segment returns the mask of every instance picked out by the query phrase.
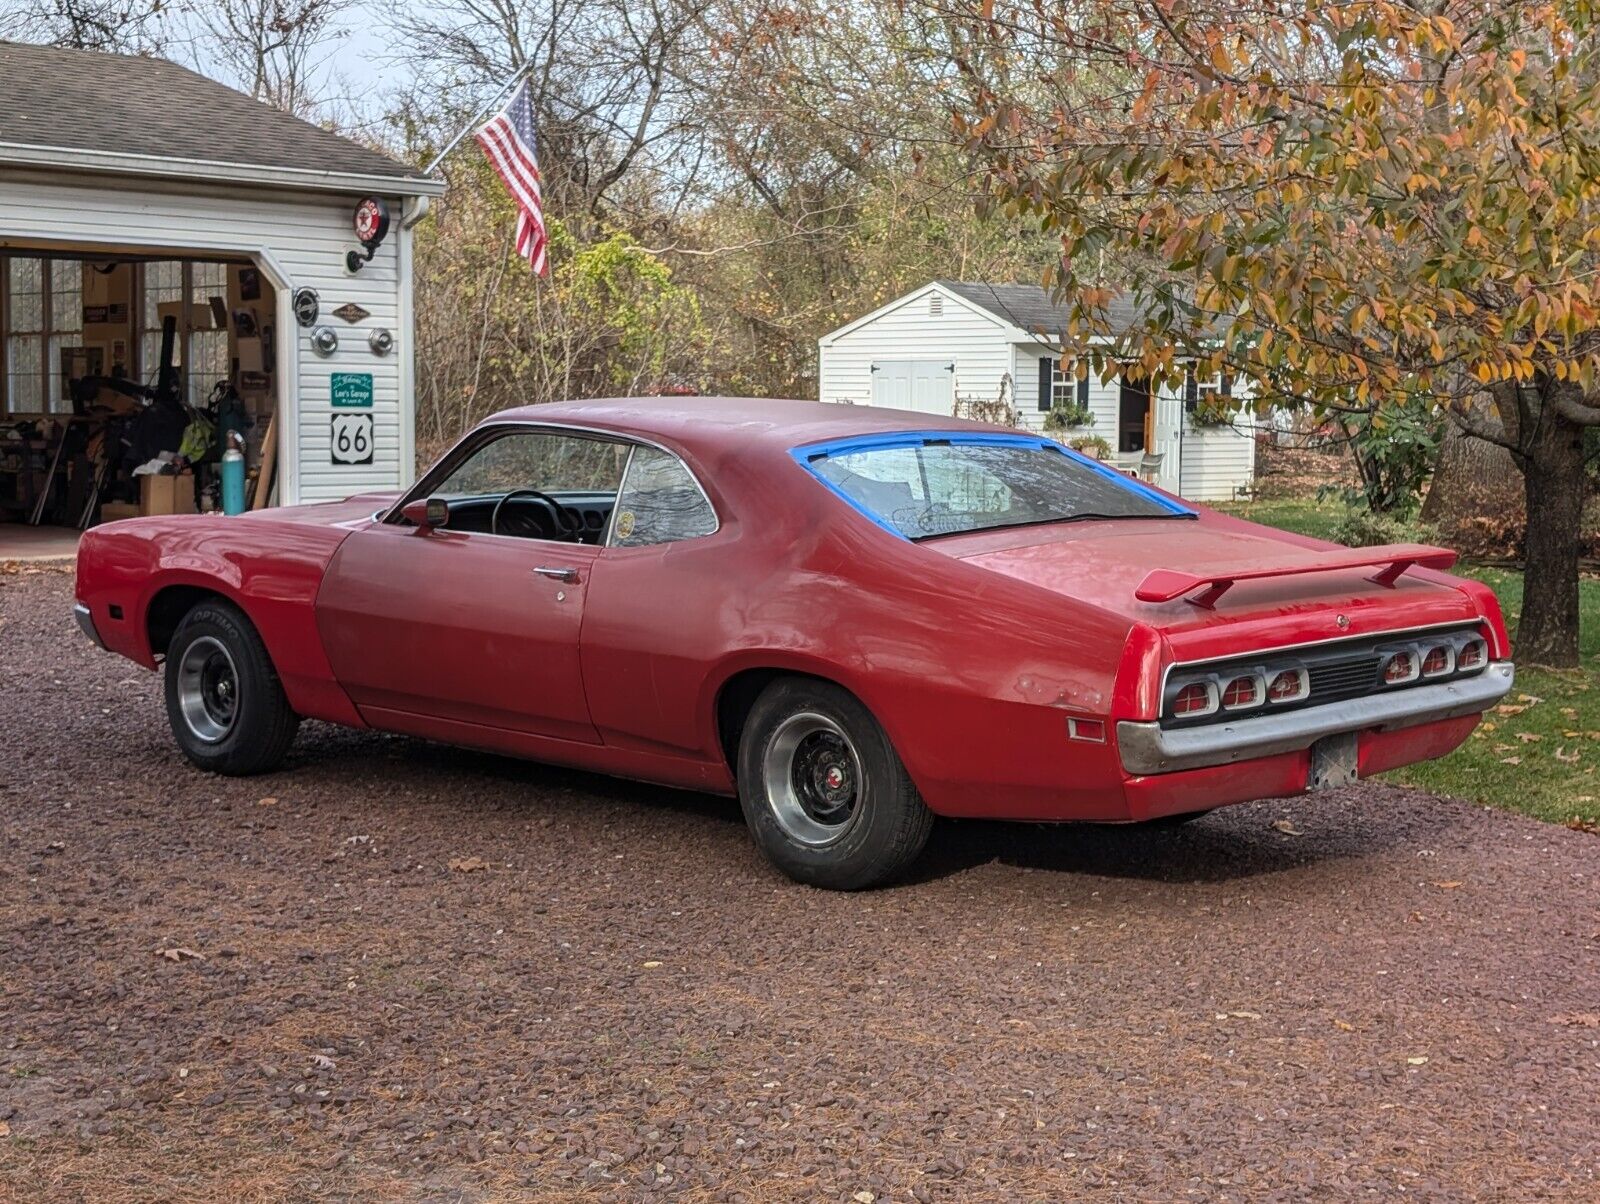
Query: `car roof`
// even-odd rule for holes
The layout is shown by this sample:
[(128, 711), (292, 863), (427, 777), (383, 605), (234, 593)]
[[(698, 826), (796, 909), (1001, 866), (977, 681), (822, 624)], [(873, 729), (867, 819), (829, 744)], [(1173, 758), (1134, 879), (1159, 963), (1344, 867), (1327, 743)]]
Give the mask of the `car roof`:
[(784, 451), (800, 445), (886, 432), (941, 430), (969, 431), (985, 429), (1021, 434), (1028, 432), (922, 412), (812, 401), (726, 397), (643, 397), (554, 402), (505, 410), (491, 416), (486, 422), (552, 422), (673, 443), (699, 454), (758, 447)]

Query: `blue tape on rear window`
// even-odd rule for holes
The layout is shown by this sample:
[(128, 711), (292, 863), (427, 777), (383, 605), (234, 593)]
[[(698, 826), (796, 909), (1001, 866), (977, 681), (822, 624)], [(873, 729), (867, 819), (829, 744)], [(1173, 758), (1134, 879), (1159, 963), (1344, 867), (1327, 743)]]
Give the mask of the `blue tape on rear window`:
[(936, 431), (900, 431), (850, 437), (798, 446), (790, 450), (791, 456), (817, 480), (853, 509), (898, 538), (909, 540), (906, 535), (815, 471), (815, 462), (837, 456), (869, 451), (924, 446), (932, 444), (1004, 446), (1058, 453), (1098, 473), (1131, 492), (1177, 515), (1195, 516), (1198, 512), (1112, 467), (1047, 438), (1019, 433)]

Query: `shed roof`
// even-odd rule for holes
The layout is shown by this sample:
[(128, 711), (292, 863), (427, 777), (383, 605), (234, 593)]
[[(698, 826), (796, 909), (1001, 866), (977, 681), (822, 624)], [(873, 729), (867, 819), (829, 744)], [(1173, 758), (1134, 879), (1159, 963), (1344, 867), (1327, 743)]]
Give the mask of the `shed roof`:
[(0, 164), (66, 167), (144, 175), (230, 178), (322, 189), (371, 183), (400, 195), (433, 194), (441, 187), (416, 169), (164, 59), (0, 42)]
[[(1028, 333), (1049, 342), (1060, 342), (1068, 322), (1070, 307), (1039, 285), (938, 280), (934, 282), (964, 300)], [(1138, 325), (1148, 311), (1126, 293), (1113, 297), (1105, 311), (1110, 331), (1117, 335)]]

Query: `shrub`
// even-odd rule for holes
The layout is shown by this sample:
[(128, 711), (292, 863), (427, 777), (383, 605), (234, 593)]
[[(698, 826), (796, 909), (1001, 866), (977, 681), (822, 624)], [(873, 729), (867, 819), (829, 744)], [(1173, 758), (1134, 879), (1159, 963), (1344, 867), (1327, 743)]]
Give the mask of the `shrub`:
[(1095, 422), (1092, 410), (1084, 403), (1075, 402), (1055, 402), (1043, 422), (1043, 429), (1048, 432), (1057, 432), (1091, 425)]
[(1351, 507), (1333, 530), (1333, 539), (1350, 547), (1366, 547), (1397, 543), (1435, 543), (1439, 538), (1439, 533), (1432, 527), (1419, 521), (1404, 519), (1391, 514), (1378, 513), (1362, 507)]
[(1068, 446), (1073, 450), (1097, 460), (1107, 460), (1111, 455), (1112, 449), (1107, 440), (1097, 435), (1089, 435), (1075, 438), (1069, 441)]

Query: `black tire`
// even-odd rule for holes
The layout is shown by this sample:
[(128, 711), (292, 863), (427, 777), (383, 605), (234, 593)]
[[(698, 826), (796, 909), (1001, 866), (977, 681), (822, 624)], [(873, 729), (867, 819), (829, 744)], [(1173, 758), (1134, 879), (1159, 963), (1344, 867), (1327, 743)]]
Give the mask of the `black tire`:
[[(772, 863), (796, 881), (827, 889), (858, 890), (884, 884), (902, 873), (921, 854), (934, 820), (881, 726), (860, 702), (837, 685), (805, 678), (784, 678), (771, 683), (757, 699), (741, 732), (737, 770), (741, 807), (756, 842)], [(841, 784), (831, 789), (848, 793), (848, 802), (834, 802), (835, 795), (815, 796), (802, 792), (801, 777), (822, 791), (837, 770)], [(769, 765), (780, 785), (769, 790)], [(810, 841), (796, 834), (797, 827), (810, 834)], [(818, 804), (808, 811), (807, 799)]]
[(263, 642), (248, 618), (233, 604), (215, 598), (195, 605), (179, 623), (168, 646), (165, 670), (165, 701), (170, 726), (180, 747), (190, 762), (205, 770), (231, 776), (246, 776), (270, 771), (281, 764), (296, 734), (299, 718), (289, 706)]

